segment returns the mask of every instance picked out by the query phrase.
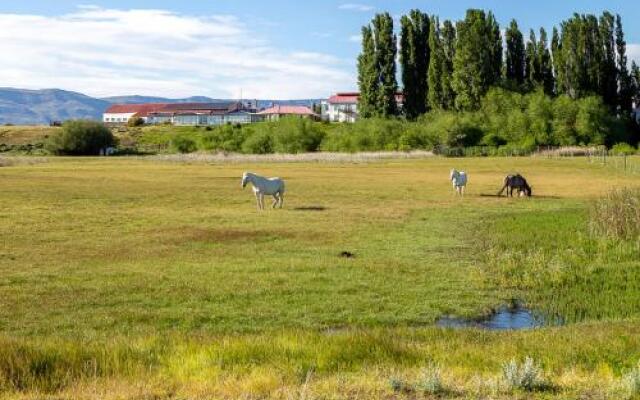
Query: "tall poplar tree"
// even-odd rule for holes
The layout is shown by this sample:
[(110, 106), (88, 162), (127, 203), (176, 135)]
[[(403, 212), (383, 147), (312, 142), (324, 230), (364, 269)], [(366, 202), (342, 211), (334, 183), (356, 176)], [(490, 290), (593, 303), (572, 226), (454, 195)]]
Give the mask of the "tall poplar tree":
[(455, 25), (449, 20), (445, 20), (443, 24), (441, 32), (442, 46), (444, 54), (444, 57), (442, 69), (442, 83), (443, 109), (448, 110), (455, 108), (455, 92), (453, 86), (453, 82), (454, 60), (456, 52), (457, 35)]
[(600, 39), (603, 50), (603, 54), (602, 61), (600, 65), (600, 82), (599, 93), (602, 97), (604, 102), (614, 111), (617, 106), (617, 94), (618, 88), (616, 58), (616, 48), (614, 32), (615, 26), (615, 18), (610, 12), (604, 12), (600, 19), (599, 27), (600, 31)]
[(618, 84), (619, 88), (618, 103), (621, 113), (624, 114), (631, 111), (632, 103), (631, 85), (628, 67), (628, 61), (626, 53), (626, 42), (624, 38), (624, 34), (620, 15), (616, 15), (616, 27), (615, 31), (616, 39), (616, 46), (618, 58)]
[(490, 55), (490, 64), (488, 69), (490, 74), (487, 84), (490, 86), (498, 84), (501, 80), (503, 63), (503, 40), (499, 25), (493, 13), (489, 12), (487, 16), (487, 38)]
[(540, 71), (540, 67), (538, 55), (538, 45), (535, 33), (532, 28), (530, 31), (529, 39), (526, 45), (525, 68), (526, 84), (531, 88), (535, 87), (540, 81), (541, 75)]
[(375, 55), (375, 59), (379, 80), (377, 103), (375, 115), (384, 118), (397, 115), (398, 111), (396, 99), (396, 95), (398, 88), (396, 72), (397, 39), (394, 33), (393, 19), (389, 13), (383, 13), (375, 16), (373, 20), (374, 40), (376, 48)]
[(459, 110), (473, 110), (478, 108), (482, 97), (487, 91), (490, 85), (495, 82), (495, 61), (494, 34), (492, 20), (481, 10), (469, 9), (464, 20), (458, 22), (457, 29), (458, 33), (456, 43), (452, 86), (456, 93), (455, 107)]
[(443, 68), (445, 61), (445, 55), (443, 45), (441, 38), (439, 20), (436, 16), (432, 17), (429, 29), (429, 47), (431, 51), (428, 74), (428, 101), (431, 109), (444, 109), (443, 88)]
[(370, 26), (364, 26), (362, 29), (362, 52), (358, 58), (358, 82), (360, 94), (358, 104), (358, 113), (361, 118), (369, 118), (376, 115), (377, 100), (378, 96), (379, 80), (375, 55), (376, 49), (372, 30)]
[(511, 21), (509, 28), (506, 31), (506, 56), (505, 77), (507, 81), (519, 86), (521, 86), (524, 82), (525, 75), (524, 71), (525, 63), (525, 49), (523, 36), (515, 19)]
[(553, 29), (551, 47), (553, 70), (555, 80), (555, 84), (554, 93), (559, 94), (564, 93), (565, 89), (564, 81), (565, 77), (564, 70), (564, 66), (562, 56), (562, 50), (558, 28), (554, 27)]
[(537, 47), (537, 53), (538, 63), (540, 70), (540, 84), (544, 90), (545, 94), (550, 95), (554, 94), (554, 87), (555, 85), (553, 73), (553, 69), (551, 55), (549, 50), (547, 34), (544, 28), (541, 27), (539, 41)]
[(428, 75), (430, 54), (429, 37), (429, 16), (418, 10), (412, 10), (408, 16), (401, 17), (401, 30), (400, 61), (402, 68), (402, 72), (403, 90), (405, 98), (404, 103), (404, 113), (408, 119), (414, 119), (427, 112), (428, 107)]

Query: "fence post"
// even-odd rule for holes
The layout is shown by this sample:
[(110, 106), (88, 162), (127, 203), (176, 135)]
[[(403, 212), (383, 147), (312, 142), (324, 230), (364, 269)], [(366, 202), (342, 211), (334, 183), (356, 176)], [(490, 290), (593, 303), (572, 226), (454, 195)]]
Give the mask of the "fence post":
[(624, 154), (624, 170), (626, 173), (627, 167), (627, 154)]

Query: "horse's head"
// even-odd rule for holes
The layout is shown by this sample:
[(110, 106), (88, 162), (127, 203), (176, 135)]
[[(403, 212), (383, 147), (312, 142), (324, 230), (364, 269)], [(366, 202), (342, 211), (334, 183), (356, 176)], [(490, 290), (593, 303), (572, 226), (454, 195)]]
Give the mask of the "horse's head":
[(250, 174), (249, 172), (245, 172), (243, 173), (242, 182), (242, 188), (245, 188), (247, 184), (249, 181)]
[(459, 176), (459, 172), (455, 169), (451, 169), (450, 174), (450, 180), (452, 180), (457, 177)]

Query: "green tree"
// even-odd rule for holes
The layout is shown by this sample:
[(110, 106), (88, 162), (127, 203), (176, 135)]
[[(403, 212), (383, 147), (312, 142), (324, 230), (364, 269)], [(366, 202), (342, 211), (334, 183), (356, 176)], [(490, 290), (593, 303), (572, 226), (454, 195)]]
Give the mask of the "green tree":
[(444, 81), (443, 76), (443, 69), (445, 62), (445, 54), (440, 32), (440, 27), (439, 20), (436, 16), (432, 17), (429, 29), (429, 46), (431, 50), (428, 74), (428, 101), (431, 109), (444, 109), (443, 86)]
[(362, 51), (358, 58), (358, 83), (360, 94), (358, 102), (358, 108), (359, 116), (363, 118), (369, 118), (376, 114), (378, 87), (379, 89), (379, 82), (375, 54), (376, 50), (373, 36), (373, 32), (370, 26), (366, 26), (362, 28)]
[(538, 83), (543, 89), (545, 94), (550, 95), (554, 93), (555, 82), (553, 72), (552, 60), (548, 44), (547, 34), (544, 28), (541, 28), (539, 40), (537, 47), (537, 63), (539, 67), (540, 80)]
[(487, 30), (488, 28), (487, 38), (489, 49), (490, 66), (488, 66), (489, 74), (488, 86), (492, 86), (497, 84), (501, 81), (503, 65), (503, 40), (499, 25), (495, 17), (492, 12), (489, 12), (487, 16)]
[(565, 84), (565, 80), (564, 67), (562, 55), (562, 49), (558, 30), (555, 26), (553, 29), (551, 46), (552, 58), (553, 70), (555, 81), (555, 86), (554, 90), (555, 94), (565, 93), (566, 89)]
[(599, 94), (603, 97), (603, 101), (614, 111), (617, 106), (617, 96), (618, 88), (616, 58), (616, 47), (614, 33), (615, 18), (610, 12), (604, 12), (600, 19), (600, 38), (603, 50), (603, 58), (600, 67), (600, 83)]
[(423, 13), (418, 10), (412, 10), (408, 16), (401, 17), (401, 34), (400, 61), (402, 68), (402, 76), (404, 96), (404, 112), (407, 118), (412, 120), (423, 114), (427, 111), (428, 103), (428, 75), (430, 55), (429, 36), (430, 31), (428, 15)]
[(457, 29), (458, 33), (455, 50), (452, 87), (456, 93), (455, 105), (458, 110), (473, 110), (479, 107), (480, 100), (491, 85), (496, 83), (496, 45), (495, 28), (497, 24), (490, 13), (488, 18), (484, 11), (472, 9), (467, 11), (464, 21), (458, 22)]
[(633, 99), (635, 103), (636, 108), (640, 108), (640, 67), (633, 60), (631, 68), (631, 76)]
[(505, 77), (507, 81), (519, 86), (523, 85), (525, 74), (524, 70), (525, 64), (525, 47), (522, 33), (521, 32), (515, 19), (511, 21), (509, 28), (506, 31), (506, 57)]
[(446, 110), (452, 110), (455, 106), (455, 92), (453, 88), (453, 76), (455, 52), (457, 37), (456, 29), (453, 23), (449, 20), (445, 20), (443, 24), (441, 32), (442, 44), (444, 55), (442, 70), (442, 88), (443, 108)]
[(525, 70), (526, 82), (529, 87), (532, 88), (539, 84), (541, 77), (541, 70), (539, 62), (538, 53), (538, 45), (535, 33), (531, 28), (529, 39), (526, 45), (526, 55)]
[(383, 13), (375, 16), (372, 23), (374, 36), (375, 50), (375, 64), (377, 68), (378, 78), (378, 89), (375, 115), (385, 118), (397, 115), (398, 111), (396, 99), (396, 95), (398, 88), (396, 72), (397, 39), (394, 33), (393, 19), (389, 13)]
[(619, 88), (618, 103), (621, 115), (628, 115), (632, 107), (632, 94), (631, 81), (628, 69), (628, 61), (626, 53), (626, 42), (624, 38), (624, 34), (621, 17), (617, 14), (616, 21), (616, 45), (618, 57), (618, 86)]

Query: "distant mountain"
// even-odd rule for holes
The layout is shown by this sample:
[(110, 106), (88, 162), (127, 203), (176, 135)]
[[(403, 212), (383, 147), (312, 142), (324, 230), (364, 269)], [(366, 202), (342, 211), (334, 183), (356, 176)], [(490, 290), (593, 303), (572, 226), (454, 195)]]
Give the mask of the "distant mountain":
[[(116, 104), (131, 104), (154, 103), (207, 103), (228, 102), (237, 101), (237, 99), (218, 99), (202, 96), (196, 96), (180, 99), (175, 99), (159, 97), (132, 95), (130, 96), (118, 96), (102, 98), (104, 100)], [(324, 99), (300, 99), (298, 100), (257, 100), (258, 104), (258, 108), (265, 108), (274, 105), (302, 105), (309, 106), (315, 103), (318, 103)], [(253, 99), (245, 99), (245, 101), (257, 101)]]
[(197, 96), (181, 99), (173, 99), (160, 97), (131, 95), (129, 96), (117, 96), (102, 98), (102, 100), (115, 104), (132, 104), (155, 103), (209, 103), (222, 102), (226, 100), (217, 99), (201, 96)]
[[(32, 125), (41, 124), (48, 124), (53, 121), (62, 121), (70, 119), (88, 119), (101, 120), (105, 110), (113, 104), (168, 103), (202, 102), (209, 103), (234, 101), (229, 99), (217, 99), (201, 96), (197, 96), (181, 99), (174, 99), (159, 97), (134, 95), (126, 96), (117, 96), (98, 99), (74, 92), (57, 89), (31, 90), (8, 88), (0, 88), (0, 124)], [(322, 99), (303, 99), (299, 100), (257, 100), (259, 109), (265, 108), (275, 105), (303, 105), (310, 106), (315, 103), (319, 103)]]
[(52, 121), (63, 121), (69, 119), (101, 119), (102, 112), (111, 104), (103, 100), (97, 99), (78, 93), (56, 89), (34, 90), (28, 90), (8, 88), (0, 88), (0, 124), (10, 123), (18, 125), (35, 124), (48, 124)]

